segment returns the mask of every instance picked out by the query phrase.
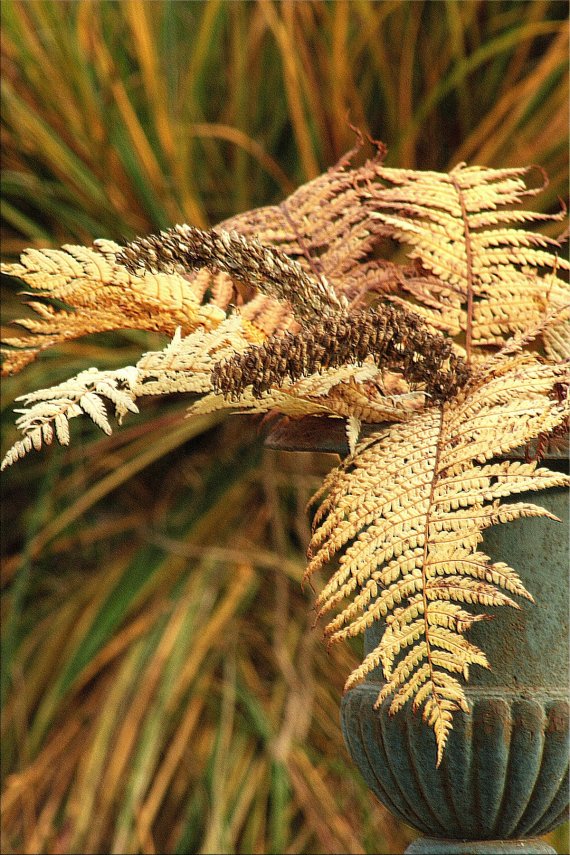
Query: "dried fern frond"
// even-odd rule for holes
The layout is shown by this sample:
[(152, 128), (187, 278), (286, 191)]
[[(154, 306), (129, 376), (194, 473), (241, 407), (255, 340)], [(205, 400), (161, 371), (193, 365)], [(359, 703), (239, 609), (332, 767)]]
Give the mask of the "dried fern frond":
[(199, 399), (189, 407), (188, 416), (200, 415), (224, 409), (254, 414), (276, 410), (287, 416), (325, 415), (349, 420), (353, 442), (356, 421), (402, 421), (425, 403), (423, 393), (412, 394), (402, 389), (393, 377), (382, 378), (376, 365), (370, 360), (361, 365), (352, 363), (342, 364), (295, 380), (288, 378), (260, 396), (245, 388), (231, 400), (213, 390), (212, 377), (216, 365), (240, 354), (262, 339), (260, 331), (240, 314), (232, 314), (212, 330), (200, 329), (183, 338), (179, 329), (165, 349), (145, 353), (135, 365), (116, 371), (102, 371), (92, 368), (54, 387), (27, 394), (17, 399), (25, 404), (15, 425), (24, 435), (6, 454), (1, 468), (11, 465), (33, 449), (37, 450), (57, 439), (66, 446), (69, 442), (69, 419), (85, 414), (106, 433), (112, 433), (104, 401), (113, 403), (119, 424), (126, 412), (138, 412), (135, 401), (146, 396), (157, 396), (177, 393), (199, 395)]
[[(139, 276), (131, 273), (115, 259), (122, 247), (110, 241), (99, 241), (94, 248), (66, 245), (60, 250), (46, 250), (29, 249), (24, 252), (19, 263), (2, 265), (1, 272), (20, 278), (33, 290), (27, 296), (52, 298), (64, 303), (70, 310), (62, 310), (34, 299), (28, 303), (40, 319), (25, 319), (15, 322), (27, 331), (26, 336), (15, 336), (4, 339), (2, 374), (10, 374), (19, 371), (42, 351), (58, 343), (93, 333), (121, 329), (140, 329), (172, 335), (179, 326), (186, 334), (199, 327), (212, 328), (225, 319), (225, 312), (213, 302), (203, 306), (188, 281), (177, 273), (161, 273)], [(207, 287), (223, 284), (210, 278)]]
[[(425, 393), (412, 393), (393, 373), (380, 371), (363, 347), (352, 355), (348, 352), (335, 364), (305, 365), (306, 373), (301, 376), (276, 377), (262, 392), (245, 384), (229, 398), (219, 392), (214, 381), (219, 369), (253, 350), (257, 354), (264, 340), (264, 334), (241, 313), (234, 313), (209, 330), (202, 327), (185, 337), (177, 330), (171, 342), (162, 350), (148, 352), (134, 365), (116, 372), (90, 369), (63, 383), (19, 398), (26, 405), (15, 425), (25, 435), (7, 453), (2, 466), (9, 466), (33, 448), (38, 450), (56, 438), (65, 445), (69, 440), (69, 419), (86, 413), (104, 432), (111, 433), (104, 400), (124, 408), (115, 412), (120, 421), (127, 410), (137, 412), (135, 401), (142, 397), (179, 393), (199, 395), (200, 399), (189, 408), (189, 415), (203, 414), (223, 409), (251, 413), (260, 413), (276, 410), (286, 415), (298, 416), (319, 414), (349, 419), (351, 443), (355, 440), (356, 423), (361, 421), (402, 420), (425, 404)], [(446, 342), (441, 341), (438, 365), (444, 356), (450, 361), (454, 359)], [(391, 318), (407, 314), (389, 306), (386, 315)], [(413, 332), (417, 345), (422, 335), (421, 329)], [(445, 372), (437, 370), (433, 378), (448, 377)], [(433, 359), (426, 359), (426, 366), (436, 365)], [(410, 339), (413, 331), (409, 329), (406, 333)], [(360, 356), (360, 365), (352, 360)], [(429, 343), (435, 338), (427, 333)]]
[[(519, 208), (523, 200), (540, 191), (526, 188), (527, 169), (494, 170), (460, 165), (448, 174), (386, 169), (378, 157), (353, 170), (349, 159), (300, 189), (280, 205), (243, 214), (208, 232), (185, 225), (121, 246), (100, 240), (93, 249), (27, 250), (20, 263), (1, 269), (24, 280), (36, 296), (62, 301), (63, 311), (34, 298), (30, 303), (40, 319), (20, 321), (28, 335), (8, 338), (4, 372), (16, 372), (47, 346), (88, 333), (124, 328), (154, 330), (175, 336), (164, 350), (144, 354), (136, 365), (117, 371), (88, 370), (58, 386), (23, 396), (17, 425), (24, 436), (7, 452), (2, 468), (55, 439), (69, 443), (69, 419), (86, 414), (105, 433), (110, 433), (109, 402), (119, 422), (144, 396), (186, 393), (198, 397), (188, 410), (191, 415), (223, 408), (256, 413), (275, 409), (292, 416), (319, 414), (346, 418), (351, 457), (324, 481), (314, 525), (307, 579), (337, 554), (340, 564), (316, 601), (320, 616), (353, 599), (326, 627), (331, 642), (361, 633), (375, 620), (385, 619), (383, 638), (346, 683), (349, 688), (381, 663), (386, 681), (377, 702), (392, 696), (392, 713), (411, 700), (435, 731), (439, 765), (456, 710), (468, 710), (463, 684), (471, 665), (490, 667), (484, 653), (464, 638), (467, 630), (486, 615), (471, 614), (466, 605), (519, 607), (513, 597), (532, 598), (514, 569), (485, 555), (479, 548), (486, 527), (526, 516), (549, 516), (545, 510), (531, 503), (500, 503), (510, 495), (570, 483), (567, 477), (529, 463), (495, 459), (535, 440), (538, 457), (546, 439), (568, 427), (570, 293), (560, 276), (570, 265), (555, 256), (556, 242), (523, 228), (545, 217)], [(399, 267), (376, 258), (379, 241), (387, 236), (412, 245), (413, 266)], [(459, 355), (463, 337), (468, 358), (475, 349), (509, 343), (493, 358), (486, 352), (472, 373)], [(386, 420), (398, 422), (356, 446), (362, 421)], [(540, 334), (550, 365), (521, 349)], [(390, 305), (356, 307), (371, 292), (390, 298)]]
[[(467, 348), (500, 345), (510, 336), (536, 320), (552, 306), (564, 306), (570, 302), (570, 293), (566, 282), (555, 274), (569, 269), (567, 261), (557, 257), (561, 244), (524, 227), (564, 218), (566, 213), (545, 214), (524, 210), (519, 206), (544, 188), (528, 188), (525, 180), (534, 167), (498, 170), (461, 164), (449, 173), (385, 168), (380, 155), (358, 167), (351, 166), (353, 152), (332, 169), (297, 190), (281, 204), (250, 211), (222, 223), (221, 227), (275, 246), (312, 273), (324, 275), (337, 294), (344, 294), (351, 300), (372, 291), (395, 296), (396, 300), (408, 295), (431, 326), (451, 336), (467, 333)], [(395, 265), (377, 257), (378, 244), (385, 236), (411, 244), (415, 268)], [(554, 360), (561, 357), (560, 350), (546, 341), (546, 354)], [(570, 323), (556, 337), (556, 342), (570, 339)]]
[[(420, 304), (423, 317), (453, 336), (465, 331), (468, 355), (473, 346), (501, 345), (505, 339), (537, 321), (551, 308), (570, 305), (570, 288), (555, 272), (570, 270), (568, 261), (557, 256), (558, 242), (523, 227), (539, 220), (562, 220), (566, 211), (549, 216), (519, 209), (525, 198), (537, 195), (542, 190), (528, 188), (524, 180), (533, 167), (494, 169), (460, 164), (449, 173), (426, 172), (376, 167), (377, 182), (370, 185), (371, 218), (381, 222), (390, 236), (412, 246), (410, 257), (419, 260), (432, 277), (402, 280), (402, 288)], [(550, 346), (549, 353), (554, 359), (560, 354)]]
[(31, 450), (39, 450), (45, 445), (50, 445), (55, 437), (61, 445), (68, 445), (70, 441), (69, 420), (86, 414), (106, 435), (112, 433), (104, 399), (113, 403), (116, 417), (119, 423), (127, 412), (139, 412), (135, 402), (136, 395), (134, 391), (138, 377), (135, 366), (113, 371), (102, 371), (92, 368), (82, 372), (75, 377), (54, 387), (18, 397), (27, 406), (14, 411), (21, 414), (15, 424), (24, 436), (9, 449), (1, 464), (3, 470), (25, 456)]
[(69, 443), (69, 419), (86, 415), (108, 435), (112, 432), (105, 401), (112, 403), (119, 423), (127, 412), (139, 412), (135, 401), (142, 397), (180, 393), (204, 395), (211, 391), (211, 371), (215, 362), (248, 347), (251, 343), (260, 340), (260, 334), (253, 325), (239, 315), (232, 315), (212, 330), (201, 328), (184, 337), (178, 329), (172, 340), (162, 351), (145, 353), (135, 365), (117, 370), (100, 371), (91, 368), (56, 386), (27, 394), (18, 398), (26, 406), (15, 411), (21, 414), (15, 424), (23, 435), (8, 451), (2, 463), (2, 470), (33, 450), (40, 450), (42, 446), (51, 444), (55, 437), (63, 446)]
[(349, 379), (332, 387), (326, 395), (326, 406), (337, 415), (349, 419), (355, 419), (360, 423), (368, 423), (373, 424), (383, 422), (403, 421), (426, 405), (426, 394), (421, 391), (410, 391), (408, 385), (399, 374), (385, 370), (377, 371), (368, 381), (361, 375)]
[(316, 314), (340, 309), (342, 304), (323, 275), (316, 277), (307, 274), (299, 264), (279, 251), (263, 245), (255, 238), (248, 239), (234, 231), (230, 232), (220, 229), (207, 232), (188, 225), (178, 225), (172, 229), (130, 242), (116, 259), (134, 273), (141, 268), (154, 272), (169, 272), (176, 269), (185, 272), (204, 267), (223, 271), (246, 282), (262, 292), (281, 301), (290, 303), (297, 316), (313, 318)]
[(299, 417), (317, 415), (346, 419), (346, 429), (349, 446), (353, 451), (358, 439), (362, 422), (373, 423), (403, 421), (425, 406), (426, 398), (424, 392), (409, 392), (406, 384), (396, 382), (401, 379), (390, 373), (381, 372), (370, 359), (362, 365), (350, 363), (311, 374), (294, 381), (287, 377), (278, 385), (259, 395), (255, 395), (250, 386), (245, 386), (235, 398), (229, 399), (221, 393), (212, 392), (204, 396), (189, 408), (188, 415), (200, 415), (224, 409), (244, 413), (265, 413), (274, 411), (290, 417)]
[(322, 370), (352, 362), (362, 362), (370, 356), (379, 367), (401, 371), (409, 383), (424, 384), (428, 394), (435, 399), (450, 397), (469, 376), (464, 361), (453, 353), (451, 343), (441, 336), (429, 332), (418, 316), (398, 306), (381, 306), (376, 309), (359, 310), (350, 314), (345, 312), (305, 326), (301, 332), (270, 337), (266, 342), (215, 366), (212, 374), (213, 388), (230, 398), (238, 396), (250, 385), (254, 396), (259, 397), (271, 388), (281, 385), (285, 378), (295, 380)]
[(210, 377), (213, 365), (219, 360), (244, 350), (254, 342), (258, 342), (263, 338), (258, 330), (239, 314), (232, 314), (214, 329), (209, 331), (199, 330), (185, 337), (178, 331), (168, 346), (160, 351), (151, 351), (143, 355), (136, 365), (139, 375), (138, 389), (141, 395), (161, 395), (177, 393), (189, 393), (204, 394), (210, 392), (212, 388)]
[(550, 360), (554, 362), (570, 361), (570, 303), (560, 301), (556, 303), (552, 301), (553, 306), (557, 312), (557, 316), (554, 322), (546, 325), (542, 334), (545, 351)]
[(375, 157), (356, 168), (353, 163), (360, 150), (362, 141), (326, 172), (300, 187), (278, 205), (267, 206), (245, 212), (221, 223), (218, 228), (237, 232), (247, 238), (259, 240), (262, 244), (272, 246), (300, 264), (314, 278), (324, 277), (338, 296), (342, 295), (351, 301), (369, 292), (390, 293), (398, 289), (401, 281), (408, 273), (406, 268), (379, 257), (375, 250), (386, 230), (382, 223), (369, 217), (374, 205), (370, 201), (369, 188), (376, 179), (376, 174), (386, 150), (379, 146)]
[(529, 503), (501, 504), (501, 500), (520, 492), (570, 484), (568, 476), (528, 463), (494, 459), (567, 422), (570, 413), (568, 399), (559, 400), (555, 390), (569, 381), (569, 366), (548, 366), (529, 354), (499, 356), (478, 371), (455, 399), (421, 413), (368, 439), (328, 478), (318, 496), (322, 501), (314, 522), (307, 579), (339, 553), (339, 566), (317, 598), (318, 615), (326, 614), (349, 598), (349, 602), (324, 630), (332, 642), (361, 633), (377, 619), (385, 619), (382, 640), (347, 681), (348, 689), (381, 663), (386, 681), (377, 703), (392, 695), (391, 712), (395, 713), (410, 699), (435, 731), (440, 763), (455, 711), (468, 708), (458, 675), (467, 680), (470, 665), (488, 666), (484, 653), (465, 640), (464, 633), (476, 618), (464, 609), (464, 603), (517, 606), (505, 592), (532, 599), (514, 570), (501, 562), (494, 562), (477, 549), (488, 526), (526, 516), (550, 516), (546, 510)]
[[(377, 378), (378, 370), (373, 363), (362, 365), (349, 363), (317, 373), (313, 373), (294, 381), (287, 378), (279, 385), (269, 389), (260, 395), (255, 395), (250, 387), (245, 387), (238, 395), (231, 399), (215, 391), (203, 397), (189, 408), (189, 415), (203, 414), (222, 409), (230, 409), (242, 413), (264, 413), (274, 410), (289, 416), (324, 415), (343, 417), (347, 415), (342, 404), (344, 389), (360, 385)], [(392, 397), (387, 398), (386, 410), (391, 406), (393, 411), (397, 412), (397, 402)], [(399, 412), (400, 419), (405, 416)]]
[[(8, 338), (3, 373), (16, 373), (48, 347), (91, 333), (125, 328), (146, 329), (172, 335), (179, 325), (186, 334), (196, 327), (193, 317), (195, 307), (203, 303), (226, 310), (235, 302), (267, 335), (294, 325), (289, 305), (264, 295), (238, 292), (237, 281), (246, 275), (248, 260), (246, 252), (243, 271), (217, 260), (218, 273), (200, 268), (199, 256), (193, 262), (194, 274), (163, 273), (153, 276), (130, 275), (115, 259), (122, 247), (103, 239), (92, 248), (64, 246), (61, 250), (26, 250), (19, 264), (4, 265), (2, 271), (22, 279), (38, 296), (44, 294), (62, 301), (71, 311), (65, 312), (32, 300), (29, 305), (41, 316), (39, 320), (15, 322), (29, 330), (29, 335)], [(406, 270), (374, 256), (373, 250), (383, 226), (369, 218), (365, 189), (374, 178), (375, 159), (354, 170), (348, 155), (334, 168), (295, 191), (279, 205), (246, 212), (221, 223), (217, 231), (237, 232), (248, 241), (274, 248), (292, 282), (299, 280), (297, 262), (311, 282), (300, 276), (310, 304), (313, 300), (320, 313), (322, 303), (340, 306), (345, 296), (351, 299), (370, 290), (384, 292), (395, 291)], [(279, 280), (274, 278), (274, 295), (295, 302), (294, 288), (283, 295)], [(270, 288), (274, 270), (268, 269), (269, 278), (262, 278), (260, 287)], [(203, 305), (201, 312), (207, 323), (209, 309)], [(267, 257), (265, 250), (259, 252), (262, 265)], [(297, 298), (297, 312), (304, 312)]]
[[(539, 191), (528, 190), (523, 179), (530, 169), (494, 170), (460, 165), (449, 174), (386, 169), (377, 157), (354, 169), (348, 156), (332, 169), (297, 190), (279, 205), (246, 212), (205, 233), (184, 225), (125, 250), (133, 263), (159, 264), (169, 271), (150, 276), (129, 275), (116, 259), (122, 248), (109, 241), (97, 241), (95, 248), (65, 247), (61, 250), (27, 250), (19, 264), (3, 266), (3, 271), (23, 279), (35, 292), (63, 301), (72, 311), (61, 311), (37, 301), (29, 302), (41, 318), (19, 322), (30, 334), (8, 338), (4, 373), (16, 373), (46, 347), (87, 334), (126, 327), (172, 333), (180, 325), (185, 333), (216, 318), (216, 306), (227, 310), (231, 303), (249, 303), (256, 291), (239, 295), (236, 282), (245, 280), (263, 291), (264, 299), (256, 304), (256, 321), (267, 335), (293, 325), (288, 300), (299, 317), (308, 318), (341, 308), (344, 299), (358, 300), (368, 292), (388, 294), (401, 301), (407, 294), (430, 326), (454, 337), (466, 331), (468, 352), (472, 345), (496, 345), (539, 318), (550, 306), (563, 307), (570, 303), (569, 288), (555, 273), (568, 269), (568, 263), (545, 250), (558, 248), (556, 242), (516, 226), (542, 220), (546, 215), (507, 209)], [(423, 271), (399, 266), (377, 257), (378, 241), (387, 236), (413, 244), (412, 257), (422, 263)], [(570, 318), (560, 315), (558, 330), (552, 327), (543, 344), (551, 359), (566, 357), (570, 335)], [(186, 278), (171, 270), (175, 260), (194, 272)], [(553, 271), (547, 276), (538, 272), (545, 268)], [(201, 268), (215, 266), (217, 273)]]

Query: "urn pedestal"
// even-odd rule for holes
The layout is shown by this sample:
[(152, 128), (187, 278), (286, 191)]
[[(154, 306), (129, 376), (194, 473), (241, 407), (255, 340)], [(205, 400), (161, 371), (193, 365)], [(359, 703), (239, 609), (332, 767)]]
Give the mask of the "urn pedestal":
[[(440, 768), (436, 768), (436, 749), (434, 733), (408, 705), (395, 716), (389, 715), (390, 698), (377, 709), (373, 707), (384, 680), (380, 668), (344, 696), (341, 707), (341, 725), (347, 748), (371, 790), (396, 817), (426, 835), (410, 844), (406, 855), (525, 853), (531, 855), (556, 852), (539, 838), (568, 818), (569, 713), (568, 491), (554, 488), (537, 494), (521, 494), (517, 499), (541, 504), (562, 520), (561, 524), (545, 518), (527, 518), (488, 529), (482, 547), (493, 560), (504, 561), (516, 569), (537, 603), (521, 602), (521, 609), (486, 609), (496, 614), (496, 620), (475, 623), (468, 637), (486, 653), (492, 671), (473, 666), (466, 690), (471, 715), (457, 713)], [(266, 443), (278, 449), (347, 452), (341, 426), (323, 431), (319, 419), (302, 419), (303, 424), (276, 427)], [(366, 631), (365, 654), (377, 646), (383, 626), (379, 622)], [(567, 461), (559, 458), (546, 461), (552, 469), (567, 469)]]

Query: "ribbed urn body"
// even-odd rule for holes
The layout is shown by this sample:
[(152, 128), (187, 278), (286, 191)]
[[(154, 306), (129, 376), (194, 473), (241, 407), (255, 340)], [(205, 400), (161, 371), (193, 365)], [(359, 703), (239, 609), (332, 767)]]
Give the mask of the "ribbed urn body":
[[(418, 830), (436, 838), (479, 840), (526, 838), (545, 834), (568, 816), (568, 672), (568, 496), (564, 489), (517, 497), (543, 505), (561, 518), (562, 523), (542, 518), (521, 519), (489, 530), (483, 547), (493, 560), (502, 560), (515, 568), (537, 603), (522, 602), (520, 611), (509, 608), (491, 609), (496, 619), (475, 623), (467, 637), (485, 651), (493, 670), (472, 667), (466, 692), (471, 714), (457, 713), (441, 765), (437, 769), (434, 733), (408, 705), (394, 717), (389, 714), (390, 699), (375, 711), (373, 706), (382, 684), (382, 673), (374, 672), (367, 681), (345, 694), (340, 712), (346, 745), (371, 789), (393, 814)], [(366, 653), (376, 646), (383, 628), (379, 623), (366, 632)]]

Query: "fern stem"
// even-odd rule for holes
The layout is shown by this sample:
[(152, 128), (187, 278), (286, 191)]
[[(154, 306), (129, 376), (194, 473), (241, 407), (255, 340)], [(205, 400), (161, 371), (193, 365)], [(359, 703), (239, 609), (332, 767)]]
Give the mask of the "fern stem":
[[(441, 451), (441, 438), (443, 434), (444, 408), (443, 404), (440, 409), (439, 430), (436, 442), (433, 476), (431, 481), (429, 499), (424, 528), (424, 539), (422, 569), (422, 594), (424, 610), (423, 615), (425, 630), (426, 653), (432, 687), (432, 695), (436, 704), (440, 708), (440, 703), (437, 693), (434, 677), (434, 668), (431, 656), (431, 648), (428, 630), (428, 609), (429, 603), (426, 592), (428, 580), (427, 575), (431, 516), (430, 511), (434, 504), (434, 497), (438, 476)], [(436, 766), (440, 765), (444, 745), (440, 744), (438, 739), (438, 754)]]

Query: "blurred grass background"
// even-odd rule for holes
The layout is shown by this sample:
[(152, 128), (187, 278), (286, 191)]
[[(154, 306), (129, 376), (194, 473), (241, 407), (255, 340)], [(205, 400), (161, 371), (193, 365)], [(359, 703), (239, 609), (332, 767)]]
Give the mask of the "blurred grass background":
[[(234, 853), (402, 852), (415, 833), (393, 820), (368, 791), (345, 752), (338, 720), (342, 684), (360, 654), (356, 647), (326, 651), (312, 625), (311, 594), (299, 590), (308, 532), (304, 503), (335, 460), (330, 456), (287, 454), (264, 449), (252, 421), (242, 417), (183, 420), (184, 401), (176, 399), (150, 403), (111, 438), (77, 426), (70, 450), (51, 449), (21, 462), (4, 476), (2, 648), (2, 852)], [(121, 240), (184, 221), (204, 227), (243, 210), (278, 200), (334, 163), (355, 141), (348, 121), (388, 144), (390, 165), (446, 170), (461, 160), (497, 167), (540, 163), (551, 182), (537, 204), (548, 210), (568, 193), (568, 4), (549, 0), (385, 2), (230, 2), (2, 0), (2, 254), (11, 258), (27, 246), (53, 246), (105, 237)], [(70, 343), (3, 383), (3, 451), (14, 439), (12, 404), (16, 395), (57, 382), (85, 367), (130, 365), (143, 350), (161, 346), (160, 337), (128, 332)], [(15, 281), (2, 284), (3, 322), (21, 315)], [(567, 827), (550, 836), (559, 852), (567, 851)]]

